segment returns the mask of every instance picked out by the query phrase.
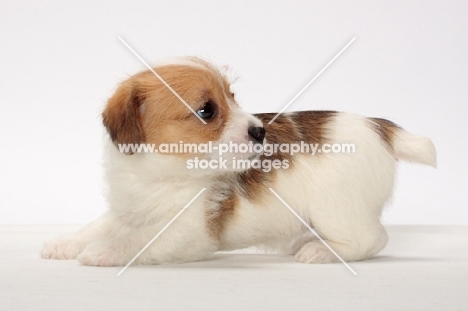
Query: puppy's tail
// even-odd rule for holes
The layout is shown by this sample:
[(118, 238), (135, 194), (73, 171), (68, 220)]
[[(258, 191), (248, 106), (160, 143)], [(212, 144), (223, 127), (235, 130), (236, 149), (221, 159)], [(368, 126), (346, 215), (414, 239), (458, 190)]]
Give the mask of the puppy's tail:
[(437, 158), (435, 146), (429, 138), (413, 134), (406, 131), (401, 127), (390, 121), (382, 119), (376, 119), (374, 118), (370, 121), (377, 127), (376, 130), (384, 141), (389, 144), (395, 157), (400, 160), (405, 160), (411, 162), (424, 164), (436, 167), (437, 163), (436, 157)]
[(436, 158), (436, 150), (434, 145), (429, 138), (412, 134), (402, 129), (398, 129), (395, 133), (393, 144), (394, 155), (399, 159), (405, 160), (411, 162), (413, 162), (430, 165), (431, 166), (436, 167), (437, 163)]

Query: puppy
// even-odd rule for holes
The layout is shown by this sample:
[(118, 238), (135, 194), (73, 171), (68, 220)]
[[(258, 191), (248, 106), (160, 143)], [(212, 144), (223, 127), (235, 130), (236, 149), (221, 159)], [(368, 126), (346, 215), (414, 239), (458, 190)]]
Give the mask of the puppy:
[[(124, 266), (202, 190), (206, 188), (177, 219), (135, 260), (133, 264), (157, 264), (196, 261), (215, 251), (239, 249), (255, 245), (272, 248), (280, 252), (294, 255), (298, 261), (306, 263), (324, 263), (339, 261), (296, 217), (273, 193), (272, 189), (345, 261), (363, 260), (379, 252), (387, 244), (387, 234), (380, 222), (383, 207), (392, 194), (396, 162), (403, 160), (436, 166), (436, 151), (430, 139), (409, 133), (390, 121), (331, 111), (306, 111), (281, 114), (270, 124), (276, 114), (268, 113), (253, 115), (243, 112), (239, 107), (225, 75), (213, 65), (198, 58), (184, 58), (158, 66), (154, 69), (190, 107), (192, 111), (150, 71), (138, 73), (122, 83), (108, 102), (102, 115), (108, 134), (104, 167), (107, 184), (108, 213), (75, 234), (45, 243), (41, 254), (44, 259), (76, 259), (85, 265), (102, 266)], [(183, 144), (198, 145), (211, 144), (212, 151), (168, 152), (142, 152), (136, 149), (121, 149), (126, 144), (144, 144), (159, 148)], [(256, 147), (299, 144), (319, 147), (314, 156), (307, 149), (294, 154), (284, 148), (277, 148), (268, 155), (254, 147), (244, 152), (234, 148), (222, 154), (216, 151), (226, 144)], [(326, 152), (325, 146), (342, 146), (352, 143), (355, 152)], [(235, 166), (238, 160), (257, 165)], [(210, 165), (219, 161), (226, 165)]]

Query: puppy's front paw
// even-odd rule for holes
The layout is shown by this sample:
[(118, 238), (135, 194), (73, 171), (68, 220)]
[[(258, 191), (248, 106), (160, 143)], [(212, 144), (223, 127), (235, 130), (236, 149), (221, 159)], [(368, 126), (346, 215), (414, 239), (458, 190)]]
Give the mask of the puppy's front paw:
[(76, 239), (72, 237), (66, 237), (62, 238), (59, 238), (51, 241), (45, 242), (42, 250), (40, 254), (42, 258), (49, 259), (57, 259), (64, 260), (75, 259), (79, 253), (81, 253), (85, 246), (85, 242), (81, 242)]
[(82, 264), (90, 266), (100, 266), (104, 267), (109, 266), (123, 266), (127, 264), (130, 260), (126, 254), (125, 250), (120, 246), (102, 242), (96, 242), (86, 247), (82, 253), (80, 253), (77, 259)]
[(337, 258), (330, 252), (331, 251), (319, 241), (307, 242), (300, 250), (299, 250), (295, 256), (296, 260), (303, 263), (325, 263), (336, 262)]

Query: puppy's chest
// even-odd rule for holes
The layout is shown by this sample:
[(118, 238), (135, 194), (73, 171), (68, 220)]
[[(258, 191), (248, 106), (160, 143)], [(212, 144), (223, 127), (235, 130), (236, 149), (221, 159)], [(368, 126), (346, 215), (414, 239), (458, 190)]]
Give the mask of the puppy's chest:
[[(240, 209), (247, 206), (240, 206), (247, 204), (248, 208), (261, 209), (262, 203), (271, 193), (268, 188), (274, 185), (276, 172), (265, 173), (261, 170), (255, 169), (250, 170), (230, 176), (230, 178), (222, 178), (216, 181), (212, 186), (207, 189), (207, 193), (205, 201), (205, 216), (208, 232), (213, 237), (219, 239), (223, 231), (230, 223), (234, 223), (239, 214)], [(256, 211), (250, 210), (251, 213)]]

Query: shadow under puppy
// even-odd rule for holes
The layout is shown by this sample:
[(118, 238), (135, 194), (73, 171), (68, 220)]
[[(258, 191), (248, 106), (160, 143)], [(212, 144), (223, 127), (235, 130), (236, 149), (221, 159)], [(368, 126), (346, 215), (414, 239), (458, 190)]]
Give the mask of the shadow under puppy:
[[(436, 151), (430, 139), (408, 133), (390, 121), (331, 111), (306, 111), (281, 114), (269, 125), (275, 114), (271, 113), (252, 115), (242, 111), (238, 105), (225, 74), (213, 65), (198, 58), (190, 57), (157, 66), (155, 70), (192, 109), (195, 115), (150, 71), (138, 73), (122, 83), (108, 102), (103, 113), (103, 121), (108, 133), (104, 165), (109, 209), (103, 216), (76, 233), (45, 243), (41, 254), (43, 258), (60, 259), (77, 259), (85, 265), (108, 266), (126, 265), (203, 188), (207, 189), (135, 260), (134, 264), (158, 264), (201, 260), (208, 254), (221, 250), (231, 250), (257, 245), (267, 246), (283, 253), (293, 254), (298, 261), (308, 263), (324, 263), (339, 261), (283, 204), (268, 188), (274, 189), (345, 261), (363, 260), (379, 252), (387, 244), (387, 234), (380, 222), (383, 207), (392, 194), (396, 163), (399, 159), (436, 166)], [(301, 144), (318, 147), (319, 152), (312, 155), (308, 152), (293, 153), (276, 150), (268, 155), (257, 150), (230, 150), (220, 155), (217, 149), (228, 144), (257, 146)], [(211, 144), (212, 152), (184, 152), (140, 152), (136, 149), (122, 149), (123, 144), (144, 144), (160, 148), (167, 144)], [(355, 152), (327, 153), (325, 147), (353, 144)], [(200, 168), (194, 166), (194, 159), (224, 163), (225, 167)], [(276, 163), (276, 168), (234, 166), (240, 160), (262, 165)]]

